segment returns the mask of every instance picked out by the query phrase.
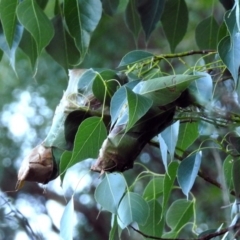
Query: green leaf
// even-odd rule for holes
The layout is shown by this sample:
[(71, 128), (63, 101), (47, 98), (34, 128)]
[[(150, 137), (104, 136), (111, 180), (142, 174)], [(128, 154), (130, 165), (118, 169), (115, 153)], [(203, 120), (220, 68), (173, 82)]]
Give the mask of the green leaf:
[(233, 164), (232, 171), (233, 185), (235, 192), (236, 199), (239, 201), (240, 197), (240, 186), (239, 179), (240, 163), (240, 159), (234, 159)]
[(159, 22), (165, 5), (165, 0), (157, 1), (152, 0), (144, 1), (145, 0), (141, 1), (140, 2), (138, 6), (138, 11), (140, 15), (142, 26), (146, 36), (146, 40), (148, 40), (151, 34), (156, 27), (158, 22)]
[(58, 62), (66, 71), (72, 66), (73, 66), (77, 64), (80, 58), (80, 54), (76, 46), (75, 45), (74, 40), (69, 34), (64, 27), (63, 21), (61, 17), (57, 16), (51, 20), (54, 28), (55, 34), (49, 44), (46, 48), (46, 50), (56, 62)]
[(233, 37), (233, 41), (230, 40), (232, 39), (228, 36), (221, 40), (221, 41), (218, 46), (218, 49), (219, 55), (223, 62), (225, 64), (232, 75), (232, 76), (234, 80), (236, 84), (238, 80), (238, 73), (240, 65), (240, 42), (238, 37), (236, 36)]
[(3, 54), (3, 52), (0, 48), (0, 61), (1, 61)]
[(172, 162), (174, 158), (175, 148), (178, 140), (179, 128), (180, 123), (181, 122), (177, 121), (175, 123), (171, 125), (162, 132), (161, 135), (165, 142), (167, 146), (168, 151), (170, 154), (171, 160)]
[(111, 229), (109, 233), (109, 239), (107, 240), (119, 240), (120, 238), (119, 229), (117, 221), (117, 215), (113, 214), (112, 213)]
[(138, 37), (141, 30), (141, 25), (140, 18), (137, 11), (137, 0), (130, 0), (128, 3), (125, 13), (125, 18), (126, 24), (129, 30), (130, 30), (134, 37), (136, 42)]
[(186, 149), (196, 140), (199, 135), (198, 128), (198, 123), (196, 122), (186, 122), (188, 123), (183, 123), (180, 125), (178, 142), (177, 143), (177, 149), (179, 149), (181, 150), (176, 152), (181, 156)]
[(127, 131), (134, 126), (134, 125), (140, 118), (144, 116), (151, 107), (152, 105), (152, 100), (140, 95), (135, 93), (131, 90), (125, 87), (127, 95), (128, 106), (129, 114), (128, 112), (129, 117), (128, 124), (126, 130)]
[(104, 102), (104, 98), (105, 100), (105, 102), (109, 107), (111, 99), (113, 95), (116, 91), (119, 86), (118, 80), (118, 76), (117, 76), (115, 71), (109, 69), (106, 69), (96, 72), (96, 76), (93, 82), (92, 89), (94, 95), (99, 101)]
[(135, 50), (128, 53), (123, 57), (118, 67), (124, 67), (130, 65), (147, 60), (151, 59), (155, 56), (153, 54), (148, 52), (139, 50)]
[(177, 175), (178, 177), (178, 182), (183, 192), (187, 197), (188, 198), (189, 193), (195, 181), (196, 177), (197, 177), (201, 162), (201, 155), (202, 154), (198, 153), (195, 155), (191, 155), (191, 156), (184, 159), (180, 164)]
[(144, 81), (139, 83), (141, 89), (138, 93), (152, 100), (155, 106), (164, 106), (170, 103), (175, 101), (181, 94), (189, 85), (191, 82), (201, 77), (202, 76), (184, 75), (174, 75), (170, 76), (162, 77), (151, 79), (147, 80), (149, 81)]
[(107, 172), (105, 177), (102, 181), (97, 187), (94, 194), (96, 201), (100, 204), (103, 209), (115, 214), (117, 214), (117, 209), (120, 201), (125, 191), (126, 187), (126, 183), (124, 178), (122, 174), (116, 173), (110, 173), (109, 175)]
[(130, 82), (121, 87), (116, 91), (111, 99), (110, 107), (111, 123), (111, 127), (113, 126), (120, 115), (120, 113), (123, 108), (123, 107), (127, 102), (126, 90), (125, 89), (126, 87), (130, 89), (132, 89), (140, 82), (137, 80)]
[(201, 49), (217, 49), (218, 35), (218, 33), (219, 27), (214, 17), (212, 16), (209, 17), (200, 22), (196, 28), (195, 33), (196, 42), (200, 50)]
[(46, 47), (48, 45), (54, 34), (54, 30), (52, 25), (50, 21), (42, 10), (35, 1), (36, 0), (25, 0), (18, 5), (17, 10), (17, 15), (20, 22), (31, 34), (36, 42), (38, 55), (42, 52), (42, 49)]
[(72, 157), (67, 167), (68, 168), (79, 162), (88, 158), (97, 158), (99, 150), (100, 149), (103, 142), (106, 139), (107, 135), (107, 131), (102, 119), (98, 117), (91, 117), (84, 120), (79, 127), (77, 133), (75, 137), (74, 146), (72, 153)]
[[(194, 217), (194, 202), (192, 201), (188, 201), (184, 199), (179, 199), (172, 203), (172, 204), (169, 208), (166, 215), (166, 221), (171, 230), (177, 234), (178, 234), (183, 227)], [(175, 237), (177, 237), (176, 234)]]
[(223, 171), (225, 183), (228, 189), (231, 190), (232, 190), (233, 180), (232, 171), (233, 173), (233, 159), (231, 155), (228, 155), (224, 161), (223, 166)]
[(227, 12), (225, 15), (225, 22), (227, 26), (230, 36), (228, 36), (222, 39), (218, 46), (218, 49), (219, 55), (223, 62), (225, 64), (232, 75), (236, 84), (237, 84), (238, 78), (238, 74), (240, 63), (240, 45), (238, 28), (236, 22), (235, 14)]
[(64, 0), (64, 13), (66, 24), (71, 35), (74, 39), (77, 47), (81, 55), (81, 59), (80, 62), (84, 58), (89, 46), (91, 35), (95, 29), (100, 20), (102, 13), (102, 5), (100, 0), (80, 0), (76, 1), (68, 0)]
[(68, 240), (72, 240), (73, 238), (73, 231), (74, 221), (73, 223), (74, 217), (74, 200), (72, 196), (71, 198), (64, 210), (60, 223), (60, 235), (61, 239)]
[(111, 16), (115, 14), (118, 8), (119, 2), (119, 0), (101, 0), (102, 2), (103, 8), (105, 13)]
[(15, 12), (18, 4), (18, 0), (10, 0), (12, 1), (6, 0), (1, 0), (0, 3), (0, 17), (4, 33), (9, 47), (10, 49), (12, 46), (12, 45), (14, 38), (16, 26), (17, 21)]
[(61, 185), (62, 183), (66, 173), (66, 171), (68, 167), (70, 161), (72, 157), (72, 152), (70, 151), (64, 151), (64, 152), (61, 157), (60, 159), (59, 172), (61, 181)]
[(131, 192), (127, 192), (124, 196), (120, 203), (118, 210), (118, 223), (122, 229), (126, 228), (127, 226), (133, 222), (137, 222), (138, 224), (142, 225), (146, 224), (149, 214), (149, 207), (147, 203), (139, 194)]
[(145, 225), (139, 225), (139, 227), (140, 231), (147, 235), (157, 237), (161, 237), (162, 233), (161, 221), (161, 214), (162, 210), (161, 206), (158, 202), (157, 200), (153, 199), (150, 201), (148, 201), (148, 203), (150, 211), (149, 211), (150, 213), (147, 221)]
[(172, 192), (173, 185), (175, 181), (177, 173), (177, 171), (179, 164), (179, 163), (174, 161), (170, 163), (168, 167), (168, 172), (164, 177), (164, 181), (163, 198), (163, 205), (162, 203), (163, 209), (163, 215), (161, 216), (164, 216), (167, 209), (167, 204), (170, 196), (171, 190)]
[(32, 69), (34, 69), (36, 62), (38, 54), (37, 53), (37, 46), (35, 41), (30, 33), (25, 29), (24, 29), (21, 41), (19, 45), (19, 46), (22, 50), (28, 57), (30, 61)]
[(170, 46), (171, 52), (174, 52), (176, 47), (181, 40), (182, 40), (187, 30), (188, 22), (188, 11), (187, 6), (184, 0), (168, 0), (165, 5), (164, 12), (163, 12), (161, 20), (163, 27), (165, 33)]
[(22, 35), (23, 31), (23, 27), (17, 23), (15, 31), (11, 48), (10, 49), (8, 44), (7, 44), (5, 36), (4, 36), (1, 24), (0, 25), (0, 49), (2, 49), (6, 56), (9, 58), (12, 69), (15, 71), (15, 58), (16, 52), (20, 42)]
[(147, 201), (155, 199), (157, 199), (163, 192), (164, 177), (155, 177), (148, 183), (144, 190), (143, 195), (144, 199)]

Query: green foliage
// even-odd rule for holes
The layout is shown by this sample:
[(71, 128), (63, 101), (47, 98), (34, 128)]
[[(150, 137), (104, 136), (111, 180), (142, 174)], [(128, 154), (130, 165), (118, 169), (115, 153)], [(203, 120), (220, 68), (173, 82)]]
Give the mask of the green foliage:
[[(240, 106), (238, 102), (239, 93), (240, 42), (239, 1), (235, 1), (235, 7), (216, 20), (213, 9), (211, 14), (195, 23), (195, 32), (190, 41), (196, 40), (196, 44), (200, 50), (191, 50), (185, 39), (191, 18), (187, 0), (148, 1), (144, 0), (114, 1), (97, 0), (57, 1), (53, 5), (46, 1), (25, 0), (20, 2), (1, 0), (0, 4), (0, 60), (3, 54), (9, 58), (12, 68), (16, 71), (15, 63), (19, 47), (29, 58), (32, 69), (37, 68), (38, 59), (45, 50), (65, 71), (83, 64), (91, 47), (91, 40), (107, 14), (107, 19), (116, 18), (121, 14), (137, 45), (141, 45), (141, 30), (144, 34), (146, 42), (151, 46), (151, 36), (156, 34), (158, 42), (166, 41), (170, 47), (171, 53), (159, 53), (159, 49), (144, 51), (140, 49), (127, 52), (121, 59), (117, 69), (100, 68), (90, 68), (81, 74), (76, 70), (70, 71), (68, 87), (55, 113), (51, 128), (42, 144), (52, 150), (52, 156), (62, 181), (66, 181), (64, 177), (69, 168), (90, 158), (97, 159), (91, 169), (100, 172), (104, 177), (96, 188), (94, 196), (102, 211), (107, 211), (113, 215), (109, 239), (120, 239), (125, 228), (131, 228), (147, 238), (169, 238), (174, 239), (191, 231), (186, 226), (191, 224), (195, 228), (198, 221), (201, 201), (194, 187), (198, 186), (198, 175), (224, 192), (225, 199), (238, 204), (240, 195), (239, 174), (240, 165), (239, 154), (239, 142)], [(153, 147), (160, 147), (161, 169), (140, 163), (144, 170), (133, 172), (130, 177), (124, 174), (108, 172), (123, 172), (136, 166), (135, 160), (148, 142)], [(72, 221), (74, 212), (74, 199), (72, 195), (62, 217), (60, 235), (64, 239), (73, 239)], [(203, 174), (204, 169), (211, 169), (213, 164), (212, 157), (218, 162), (218, 168), (224, 176), (219, 182)], [(223, 221), (227, 233), (230, 225), (227, 217)], [(180, 46), (184, 44), (184, 52), (175, 53)], [(192, 235), (197, 238), (196, 228), (186, 236)], [(102, 54), (107, 46), (102, 46), (98, 54)], [(238, 216), (239, 210), (233, 206), (233, 212)], [(220, 220), (216, 218), (214, 228), (218, 227)], [(228, 9), (232, 8), (224, 1), (220, 1)], [(165, 37), (159, 33), (160, 28), (164, 31)], [(234, 215), (230, 221), (235, 225)], [(214, 148), (211, 154), (206, 150)], [(211, 4), (216, 7), (219, 3)], [(222, 235), (220, 230), (216, 234)]]

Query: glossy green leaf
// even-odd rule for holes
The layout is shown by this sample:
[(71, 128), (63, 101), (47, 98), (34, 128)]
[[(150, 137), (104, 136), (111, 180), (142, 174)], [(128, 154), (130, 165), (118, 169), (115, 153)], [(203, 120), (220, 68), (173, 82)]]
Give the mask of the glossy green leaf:
[(223, 22), (220, 26), (218, 32), (218, 40), (217, 41), (219, 42), (225, 37), (229, 35), (229, 33), (225, 22)]
[(98, 72), (93, 82), (92, 89), (94, 95), (99, 101), (104, 102), (105, 100), (105, 104), (109, 106), (110, 104), (111, 99), (113, 95), (116, 91), (119, 86), (118, 80), (118, 76), (117, 76), (115, 71), (109, 69), (105, 69), (103, 70)]
[(233, 186), (235, 191), (235, 195), (238, 201), (239, 201), (240, 197), (240, 186), (239, 179), (240, 163), (240, 159), (238, 158), (236, 159), (234, 159), (233, 163), (232, 172)]
[(105, 13), (111, 16), (115, 14), (118, 8), (119, 4), (119, 0), (101, 0), (102, 2), (102, 6), (104, 10)]
[(238, 37), (236, 36), (233, 37), (233, 41), (230, 40), (232, 39), (228, 36), (221, 40), (221, 41), (218, 46), (218, 50), (219, 54), (220, 57), (231, 73), (234, 79), (235, 83), (237, 83), (238, 78), (238, 74), (240, 63), (240, 42)]
[(60, 235), (61, 239), (68, 240), (72, 240), (73, 238), (73, 231), (74, 221), (73, 223), (74, 217), (74, 200), (72, 196), (64, 210), (60, 223)]
[(234, 80), (236, 84), (238, 79), (238, 74), (240, 63), (240, 45), (238, 28), (236, 22), (235, 14), (233, 13), (231, 14), (230, 15), (228, 11), (225, 15), (225, 22), (230, 35), (222, 39), (218, 46), (218, 50), (219, 54), (220, 57), (231, 73), (234, 79)]
[(70, 151), (64, 151), (64, 152), (61, 157), (60, 160), (59, 170), (61, 182), (62, 185), (62, 183), (66, 173), (66, 171), (68, 167), (70, 161), (72, 157), (72, 152)]
[(106, 139), (107, 135), (107, 131), (102, 119), (98, 117), (90, 117), (83, 121), (79, 127), (77, 133), (75, 137), (74, 146), (72, 153), (72, 157), (67, 167), (68, 168), (79, 162), (84, 160), (88, 158), (97, 158), (99, 151), (104, 140)]
[(152, 105), (152, 100), (140, 95), (135, 93), (131, 90), (127, 88), (124, 89), (126, 89), (128, 106), (128, 112), (129, 110), (128, 117), (129, 115), (128, 124), (126, 130), (127, 131), (134, 126), (134, 125), (140, 118), (144, 116), (151, 107)]
[(148, 40), (151, 34), (156, 27), (158, 22), (159, 22), (165, 5), (165, 0), (157, 1), (153, 0), (150, 0), (146, 1), (140, 1), (138, 7), (138, 11), (140, 16), (143, 29), (145, 33), (146, 39), (147, 40)]
[(180, 125), (178, 142), (177, 143), (177, 149), (179, 149), (181, 150), (176, 152), (180, 155), (196, 140), (199, 135), (198, 128), (198, 123), (196, 122), (186, 122), (188, 123), (183, 123)]
[(219, 27), (214, 17), (212, 16), (209, 17), (200, 22), (196, 28), (195, 33), (196, 42), (199, 48), (202, 49), (217, 49), (218, 33)]
[(19, 0), (10, 0), (12, 1), (6, 0), (1, 0), (0, 3), (0, 17), (3, 29), (9, 48), (11, 49), (14, 38), (17, 20), (15, 12), (17, 7), (18, 1)]
[(169, 208), (166, 215), (166, 221), (168, 225), (171, 229), (174, 232), (178, 234), (181, 229), (194, 217), (194, 202), (192, 201), (188, 201), (184, 199), (179, 199), (172, 203), (172, 204)]
[(164, 177), (155, 177), (148, 183), (144, 190), (143, 195), (144, 199), (147, 201), (149, 201), (153, 199), (157, 199), (163, 192)]
[(223, 170), (224, 178), (226, 186), (229, 190), (232, 190), (233, 186), (233, 178), (232, 174), (233, 170), (233, 159), (231, 155), (228, 155), (224, 161), (223, 166)]
[(161, 214), (162, 210), (161, 206), (157, 200), (153, 199), (152, 200), (147, 202), (149, 206), (150, 213), (147, 221), (145, 225), (139, 225), (139, 227), (140, 231), (147, 235), (157, 237), (161, 237), (162, 233), (161, 222)]
[(100, 20), (102, 13), (102, 5), (100, 0), (77, 0), (79, 1), (66, 0), (64, 3), (64, 13), (66, 24), (71, 35), (74, 39), (77, 47), (81, 55), (81, 61), (87, 52), (89, 46), (91, 35), (95, 29)]
[(118, 223), (122, 229), (126, 228), (127, 226), (133, 222), (136, 222), (141, 225), (145, 225), (149, 215), (149, 207), (147, 203), (139, 194), (131, 192), (127, 192), (124, 196), (120, 203), (118, 210)]
[(21, 41), (19, 45), (19, 46), (25, 54), (26, 54), (30, 61), (32, 69), (34, 69), (37, 59), (38, 54), (37, 53), (37, 46), (35, 41), (31, 34), (25, 29), (24, 30)]
[(121, 87), (116, 91), (111, 99), (110, 109), (111, 121), (111, 127), (113, 126), (118, 118), (119, 117), (124, 105), (127, 103), (126, 89), (124, 88), (126, 87), (130, 89), (132, 89), (140, 82), (137, 80), (130, 82)]
[(118, 67), (123, 67), (134, 64), (140, 62), (148, 60), (155, 56), (153, 54), (148, 52), (139, 50), (135, 50), (128, 53), (123, 57)]
[(202, 154), (198, 153), (195, 155), (191, 155), (191, 156), (184, 159), (180, 164), (177, 175), (178, 179), (178, 182), (183, 192), (187, 197), (188, 198), (189, 193), (195, 181), (196, 177), (197, 177), (201, 162), (201, 155)]
[(10, 62), (12, 68), (15, 72), (15, 61), (16, 57), (15, 57), (17, 49), (19, 45), (22, 35), (23, 31), (23, 27), (17, 23), (15, 31), (11, 48), (9, 48), (9, 46), (3, 33), (3, 30), (1, 24), (0, 25), (0, 49), (2, 49), (5, 54), (8, 58)]
[(125, 18), (126, 24), (129, 29), (133, 35), (135, 39), (136, 42), (139, 35), (141, 28), (141, 24), (139, 15), (137, 11), (137, 0), (130, 0), (128, 3), (125, 13)]
[(179, 128), (180, 123), (181, 122), (177, 121), (175, 123), (171, 125), (162, 132), (161, 135), (165, 142), (167, 146), (167, 148), (171, 158), (171, 162), (174, 158), (175, 148), (178, 140)]
[(165, 5), (164, 12), (163, 12), (161, 20), (163, 27), (165, 33), (170, 46), (171, 52), (174, 52), (176, 47), (178, 44), (183, 38), (187, 30), (188, 22), (188, 11), (187, 6), (185, 2), (185, 0), (168, 0)]
[(174, 102), (189, 85), (191, 82), (201, 77), (202, 76), (184, 75), (174, 75), (170, 76), (162, 77), (152, 79), (139, 83), (140, 86), (141, 84), (141, 90), (138, 92), (142, 95), (152, 100), (155, 106), (164, 106), (168, 104), (169, 103)]
[(17, 8), (17, 13), (18, 19), (23, 26), (30, 32), (36, 42), (38, 55), (40, 54), (43, 49), (44, 48), (48, 45), (54, 34), (54, 30), (52, 24), (48, 18), (42, 10), (35, 1), (36, 0), (25, 0), (20, 3)]
[(163, 211), (163, 216), (164, 216), (167, 209), (167, 205), (170, 195), (171, 192), (177, 175), (177, 171), (179, 164), (179, 163), (174, 161), (170, 163), (168, 167), (168, 172), (165, 174), (164, 179), (163, 197), (163, 201), (162, 205)]
[(57, 62), (67, 71), (71, 66), (76, 65), (80, 58), (80, 54), (76, 46), (75, 45), (74, 40), (65, 29), (64, 26), (62, 18), (59, 16), (57, 16), (51, 20), (54, 28), (55, 34), (49, 44), (46, 48), (46, 50), (56, 62)]
[(119, 203), (126, 189), (126, 182), (122, 174), (116, 173), (110, 173), (109, 175), (107, 172), (105, 177), (102, 181), (97, 187), (94, 194), (96, 201), (100, 204), (103, 209), (115, 214), (117, 214), (117, 211)]

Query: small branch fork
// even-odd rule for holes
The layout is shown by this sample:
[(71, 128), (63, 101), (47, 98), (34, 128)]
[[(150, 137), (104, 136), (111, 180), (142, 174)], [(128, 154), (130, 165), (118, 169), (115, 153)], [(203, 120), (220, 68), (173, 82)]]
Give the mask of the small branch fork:
[(228, 227), (214, 233), (211, 233), (206, 235), (199, 238), (183, 238), (185, 239), (179, 238), (172, 239), (170, 238), (165, 238), (157, 237), (145, 234), (142, 232), (138, 230), (132, 226), (130, 226), (132, 229), (144, 237), (149, 239), (164, 240), (209, 240), (215, 237), (220, 236), (230, 231), (236, 231), (238, 232), (240, 227), (240, 223), (238, 223), (230, 227)]

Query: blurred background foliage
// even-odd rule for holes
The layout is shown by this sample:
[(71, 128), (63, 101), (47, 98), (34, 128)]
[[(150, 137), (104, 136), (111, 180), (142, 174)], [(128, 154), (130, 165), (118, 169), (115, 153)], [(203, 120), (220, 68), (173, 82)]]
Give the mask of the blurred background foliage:
[[(24, 53), (18, 50), (16, 60), (16, 73), (12, 69), (7, 58), (3, 55), (0, 65), (0, 92), (1, 96), (0, 109), (0, 160), (0, 239), (10, 240), (15, 239), (58, 239), (59, 223), (66, 201), (76, 188), (75, 198), (75, 209), (76, 215), (72, 222), (76, 225), (75, 232), (76, 239), (107, 239), (110, 227), (110, 214), (102, 212), (99, 216), (93, 195), (95, 187), (99, 183), (98, 174), (89, 172), (90, 161), (79, 164), (67, 173), (66, 185), (61, 188), (59, 178), (45, 186), (34, 183), (27, 183), (19, 192), (14, 192), (18, 168), (23, 158), (30, 149), (38, 144), (45, 138), (50, 126), (54, 111), (67, 85), (67, 74), (46, 52), (42, 53), (37, 65), (36, 71), (32, 72), (29, 60)], [(128, 52), (135, 49), (151, 50), (157, 53), (169, 53), (170, 50), (161, 26), (154, 31), (147, 44), (144, 40), (144, 35), (141, 31), (137, 44), (125, 24), (123, 14), (124, 5), (119, 7), (119, 13), (112, 17), (104, 15), (92, 37), (89, 51), (80, 68), (116, 68), (124, 55)], [(202, 200), (196, 203), (197, 208), (205, 209), (199, 214), (198, 225), (202, 231), (214, 227), (212, 223), (218, 219), (220, 225), (225, 218), (224, 211), (218, 211), (222, 204), (221, 191), (212, 185), (208, 184), (202, 179), (198, 179), (192, 192)], [(223, 19), (224, 10), (219, 1), (196, 1), (186, 0), (189, 11), (189, 24), (187, 32), (183, 40), (177, 47), (176, 52), (187, 51), (197, 48), (194, 37), (194, 32), (197, 25), (201, 20), (213, 14), (219, 22)], [(142, 162), (152, 169), (159, 169), (158, 173), (164, 173), (164, 169), (159, 158), (159, 151), (156, 147), (147, 146), (138, 161)], [(212, 159), (211, 153), (205, 152), (209, 161), (207, 166), (203, 166), (204, 174), (218, 177), (218, 172)], [(140, 235), (134, 232), (125, 230), (123, 234), (123, 239), (141, 239)], [(140, 172), (141, 167), (137, 166), (124, 174), (129, 181), (131, 176)], [(146, 183), (142, 181), (136, 185), (135, 191), (141, 191)], [(177, 198), (181, 192), (177, 189), (172, 198)]]

